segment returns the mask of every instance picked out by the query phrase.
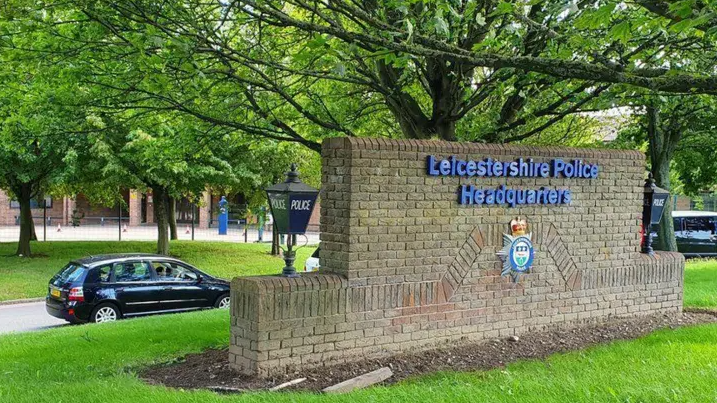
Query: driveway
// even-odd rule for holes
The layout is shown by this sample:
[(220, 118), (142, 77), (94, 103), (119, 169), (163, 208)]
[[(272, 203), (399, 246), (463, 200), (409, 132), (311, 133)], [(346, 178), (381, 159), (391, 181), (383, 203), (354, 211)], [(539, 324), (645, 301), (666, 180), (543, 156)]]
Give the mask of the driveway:
[(62, 326), (68, 324), (65, 321), (48, 315), (45, 310), (45, 301), (35, 302), (5, 305), (0, 305), (0, 334), (15, 332), (35, 331), (52, 327)]

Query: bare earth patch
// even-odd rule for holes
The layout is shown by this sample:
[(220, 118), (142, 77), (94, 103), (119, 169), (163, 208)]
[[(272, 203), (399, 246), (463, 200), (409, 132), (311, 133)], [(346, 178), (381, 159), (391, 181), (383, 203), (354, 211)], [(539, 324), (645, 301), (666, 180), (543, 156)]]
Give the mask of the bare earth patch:
[(209, 350), (202, 353), (189, 355), (176, 362), (147, 368), (139, 374), (148, 383), (188, 389), (206, 388), (221, 391), (236, 391), (265, 390), (282, 383), (305, 376), (307, 381), (283, 390), (319, 391), (326, 387), (382, 367), (390, 367), (395, 375), (383, 384), (394, 383), (409, 377), (443, 370), (458, 371), (488, 370), (501, 367), (514, 361), (529, 359), (543, 359), (553, 354), (583, 349), (598, 344), (614, 341), (638, 338), (659, 329), (717, 322), (717, 313), (696, 311), (677, 314), (659, 315), (625, 319), (614, 319), (601, 323), (573, 328), (523, 334), (518, 338), (497, 339), (425, 351), (404, 354), (380, 359), (360, 360), (280, 376), (261, 378), (239, 374), (228, 366), (228, 350)]

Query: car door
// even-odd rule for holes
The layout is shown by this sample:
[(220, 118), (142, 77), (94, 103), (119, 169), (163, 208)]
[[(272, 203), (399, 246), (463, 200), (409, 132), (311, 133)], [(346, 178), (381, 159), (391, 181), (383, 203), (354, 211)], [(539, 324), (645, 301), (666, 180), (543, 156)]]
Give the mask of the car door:
[(717, 251), (715, 239), (715, 227), (712, 217), (706, 217), (684, 217), (684, 226), (687, 237), (688, 250), (687, 253), (701, 255), (709, 255), (713, 254)]
[(209, 299), (211, 293), (202, 283), (202, 278), (200, 274), (196, 272), (188, 266), (176, 262), (157, 259), (159, 260), (152, 260), (151, 264), (157, 276), (158, 285), (161, 287), (160, 298), (160, 305), (162, 310), (185, 309), (189, 309), (207, 307), (213, 305), (213, 301)]
[(114, 287), (116, 299), (120, 302), (123, 314), (129, 315), (155, 311), (160, 309), (159, 299), (160, 295), (160, 291), (147, 262), (137, 260), (133, 261), (118, 262), (113, 265), (112, 280)]

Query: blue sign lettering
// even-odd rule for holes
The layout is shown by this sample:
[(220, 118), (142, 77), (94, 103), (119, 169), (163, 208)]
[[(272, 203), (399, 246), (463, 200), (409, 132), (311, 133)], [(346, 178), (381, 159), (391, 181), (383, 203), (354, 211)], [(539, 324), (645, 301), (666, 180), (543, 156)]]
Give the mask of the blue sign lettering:
[(528, 204), (569, 204), (571, 201), (571, 192), (567, 189), (550, 189), (543, 187), (536, 189), (513, 189), (502, 185), (495, 189), (484, 189), (478, 188), (473, 185), (461, 185), (459, 192), (459, 204), (466, 205), (491, 205), (496, 204), (501, 205), (506, 204), (512, 207)]
[(593, 179), (597, 178), (599, 171), (599, 165), (586, 163), (579, 159), (570, 160), (554, 159), (549, 162), (537, 162), (531, 158), (527, 159), (519, 158), (514, 161), (498, 161), (489, 157), (482, 160), (466, 160), (451, 156), (446, 159), (438, 159), (430, 154), (427, 159), (427, 173), (431, 176), (492, 177), (529, 177), (580, 178)]
[[(535, 161), (531, 158), (527, 159), (519, 158), (513, 161), (503, 161), (495, 160), (489, 157), (481, 160), (466, 160), (451, 156), (445, 159), (439, 159), (430, 154), (427, 159), (427, 172), (429, 176), (489, 177), (534, 178), (576, 178), (593, 179), (597, 178), (599, 171), (599, 165), (587, 163), (579, 159), (568, 160), (556, 159), (546, 162)], [(507, 205), (511, 207), (533, 204), (556, 205), (571, 204), (572, 195), (569, 189), (552, 189), (544, 187), (537, 189), (520, 189), (510, 188), (502, 185), (494, 189), (484, 189), (471, 185), (461, 185), (458, 194), (458, 203), (464, 205)]]

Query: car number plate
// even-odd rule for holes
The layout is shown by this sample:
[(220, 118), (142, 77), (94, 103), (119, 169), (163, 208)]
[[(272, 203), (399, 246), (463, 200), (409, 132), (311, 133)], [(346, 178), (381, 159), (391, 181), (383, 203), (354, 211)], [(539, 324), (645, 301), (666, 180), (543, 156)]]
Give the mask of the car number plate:
[(51, 296), (59, 298), (61, 295), (61, 291), (58, 289), (52, 289), (51, 292)]

